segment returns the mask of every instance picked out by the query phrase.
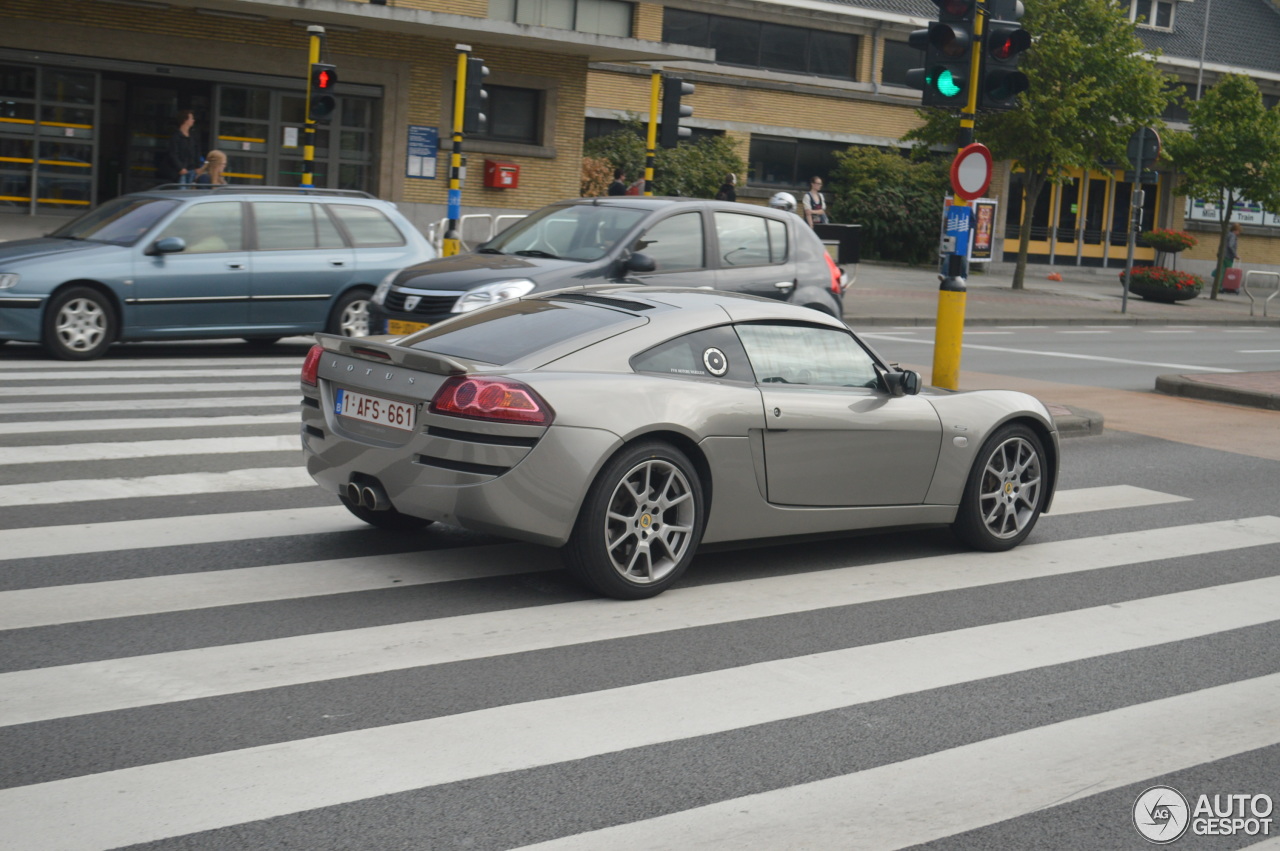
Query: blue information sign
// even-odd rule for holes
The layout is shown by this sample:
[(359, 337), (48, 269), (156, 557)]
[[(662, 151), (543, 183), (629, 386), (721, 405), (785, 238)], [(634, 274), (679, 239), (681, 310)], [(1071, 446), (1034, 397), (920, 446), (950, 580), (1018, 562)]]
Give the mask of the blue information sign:
[(409, 125), (406, 167), (406, 177), (429, 179), (436, 179), (439, 142), (438, 128), (430, 126)]
[(961, 256), (967, 256), (969, 252), (972, 209), (967, 206), (962, 207), (952, 204), (947, 210), (944, 236), (955, 241), (951, 253)]

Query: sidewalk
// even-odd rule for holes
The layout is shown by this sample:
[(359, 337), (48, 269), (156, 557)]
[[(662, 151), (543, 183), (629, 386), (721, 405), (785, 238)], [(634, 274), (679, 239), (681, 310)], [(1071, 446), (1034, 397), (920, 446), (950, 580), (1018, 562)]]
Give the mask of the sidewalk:
[[(1214, 301), (1205, 294), (1188, 301), (1166, 305), (1133, 297), (1124, 300), (1118, 270), (1029, 264), (1023, 290), (1012, 290), (1014, 263), (992, 263), (985, 272), (975, 272), (967, 282), (965, 326), (1018, 325), (1224, 325), (1280, 328), (1280, 294), (1264, 306), (1264, 301), (1274, 290), (1235, 295), (1222, 294)], [(851, 326), (933, 326), (936, 322), (939, 278), (936, 270), (864, 263), (846, 271), (857, 277), (844, 296), (845, 319)], [(1280, 411), (1280, 371), (1267, 372), (1159, 376), (1154, 388), (1161, 393)], [(1056, 406), (1055, 417), (1064, 434), (1095, 434), (1101, 432), (1101, 417), (1093, 412)], [(1052, 272), (1062, 277), (1061, 282), (1047, 279)]]

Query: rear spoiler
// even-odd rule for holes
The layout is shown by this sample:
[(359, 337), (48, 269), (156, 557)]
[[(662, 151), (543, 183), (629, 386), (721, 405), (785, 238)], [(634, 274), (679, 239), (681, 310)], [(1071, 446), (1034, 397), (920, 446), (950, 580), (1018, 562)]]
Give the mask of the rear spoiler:
[(471, 366), (449, 357), (395, 345), (386, 341), (398, 338), (382, 337), (348, 337), (323, 333), (316, 333), (316, 343), (328, 351), (359, 359), (385, 364), (389, 363), (437, 375), (460, 375), (471, 371)]

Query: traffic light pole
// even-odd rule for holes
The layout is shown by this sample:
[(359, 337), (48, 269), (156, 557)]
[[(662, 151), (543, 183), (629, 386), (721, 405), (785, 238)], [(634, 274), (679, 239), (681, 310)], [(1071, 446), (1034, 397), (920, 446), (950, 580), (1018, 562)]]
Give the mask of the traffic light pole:
[(301, 186), (305, 188), (313, 187), (316, 122), (311, 113), (312, 99), (312, 66), (320, 61), (320, 51), (325, 31), (322, 26), (311, 25), (306, 28), (310, 38), (307, 71), (306, 101), (304, 107), (305, 120), (304, 131), (304, 159)]
[[(932, 385), (951, 390), (959, 390), (959, 372), (967, 298), (968, 248), (966, 244), (964, 253), (952, 252), (947, 255), (945, 273), (941, 278), (935, 328), (934, 355), (932, 369)], [(974, 129), (977, 107), (980, 70), (982, 34), (986, 15), (986, 3), (978, 2), (978, 12), (974, 17), (973, 36), (974, 48), (971, 55), (966, 104), (961, 114), (960, 128), (957, 135), (957, 147), (962, 150), (974, 141)], [(969, 203), (957, 189), (952, 203), (954, 207), (967, 208)]]
[(651, 89), (649, 121), (647, 128), (644, 196), (652, 196), (653, 183), (656, 160), (657, 128), (660, 100), (659, 95), (662, 77), (660, 70), (654, 69), (651, 73)]
[(454, 100), (452, 135), (452, 149), (450, 161), (447, 216), (448, 224), (443, 240), (442, 256), (452, 256), (460, 253), (461, 247), (460, 229), (461, 207), (461, 182), (463, 127), (466, 92), (467, 61), (471, 45), (457, 44), (457, 69)]

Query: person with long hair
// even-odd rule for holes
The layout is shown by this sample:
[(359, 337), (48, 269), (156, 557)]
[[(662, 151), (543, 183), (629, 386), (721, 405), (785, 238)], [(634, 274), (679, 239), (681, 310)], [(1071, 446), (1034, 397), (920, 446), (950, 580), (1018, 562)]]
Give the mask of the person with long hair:
[(193, 183), (198, 187), (205, 187), (217, 185), (225, 185), (227, 182), (224, 176), (224, 172), (227, 164), (227, 157), (225, 153), (215, 149), (208, 152), (203, 165), (195, 171)]

